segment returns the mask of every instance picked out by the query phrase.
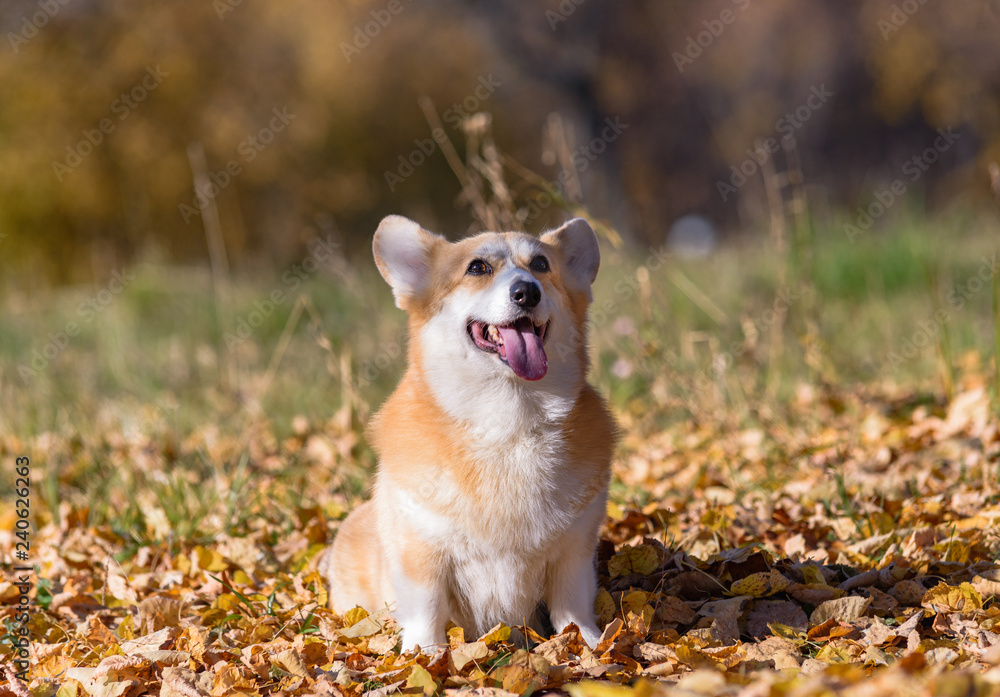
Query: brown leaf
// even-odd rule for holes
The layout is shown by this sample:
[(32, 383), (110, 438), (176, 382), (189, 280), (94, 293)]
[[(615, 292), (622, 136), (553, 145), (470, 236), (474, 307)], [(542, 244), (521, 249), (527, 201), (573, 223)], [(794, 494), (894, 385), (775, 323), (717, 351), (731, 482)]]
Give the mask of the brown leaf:
[(873, 611), (877, 611), (888, 613), (892, 613), (899, 608), (899, 602), (892, 596), (874, 587), (871, 587), (865, 590), (872, 601), (870, 607)]
[(772, 569), (766, 572), (754, 573), (735, 581), (729, 591), (735, 595), (745, 595), (755, 597), (764, 597), (784, 591), (792, 582), (776, 569)]
[(1000, 597), (1000, 569), (994, 569), (989, 571), (978, 574), (972, 579), (971, 584), (981, 595), (987, 597), (991, 596)]
[(540, 677), (535, 672), (524, 666), (508, 665), (502, 667), (495, 672), (495, 678), (501, 681), (502, 688), (506, 691), (516, 694), (530, 693), (537, 689), (542, 683)]
[(660, 597), (656, 605), (656, 615), (665, 622), (683, 625), (691, 624), (696, 620), (697, 614), (689, 605), (676, 596), (670, 595), (666, 595)]
[(180, 650), (188, 651), (196, 662), (203, 662), (206, 650), (206, 644), (209, 640), (209, 630), (203, 627), (189, 626), (184, 629), (177, 639), (177, 648)]
[(3, 666), (4, 673), (8, 681), (8, 687), (16, 697), (32, 697), (32, 694), (29, 690), (26, 684), (17, 677), (11, 665), (8, 664)]
[(162, 679), (160, 691), (160, 697), (208, 697), (211, 684), (209, 673), (200, 674), (209, 684), (200, 684), (199, 676), (193, 671), (187, 668), (179, 667), (165, 667), (162, 672)]
[(383, 625), (371, 616), (366, 616), (339, 632), (340, 636), (346, 638), (360, 638), (370, 636), (383, 630)]
[(800, 606), (790, 601), (757, 601), (747, 618), (747, 632), (758, 640), (773, 634), (768, 625), (779, 624), (794, 628), (804, 632), (808, 629), (809, 619)]
[(649, 676), (655, 678), (665, 677), (671, 675), (675, 672), (676, 663), (671, 660), (653, 664), (643, 670), (642, 673), (645, 676)]
[(408, 688), (416, 688), (422, 691), (423, 694), (428, 696), (433, 694), (437, 689), (437, 683), (428, 671), (418, 664), (414, 665), (406, 684)]
[(110, 679), (109, 675), (96, 676), (97, 668), (74, 668), (66, 671), (66, 678), (75, 680), (83, 685), (85, 691), (92, 697), (125, 697), (138, 693), (141, 689), (140, 683), (136, 680), (130, 679), (117, 681)]
[(139, 672), (150, 666), (150, 660), (136, 655), (131, 656), (113, 655), (105, 658), (99, 663), (92, 678), (96, 680), (104, 677), (113, 672), (117, 673), (121, 672), (132, 673)]
[(721, 644), (725, 646), (732, 645), (738, 642), (739, 638), (739, 630), (738, 621), (740, 614), (740, 606), (736, 604), (732, 604), (726, 606), (714, 616), (710, 629), (713, 638)]
[(612, 621), (616, 612), (616, 605), (610, 593), (606, 589), (601, 588), (596, 596), (594, 606), (598, 627), (605, 626)]
[(970, 583), (963, 583), (956, 587), (941, 583), (927, 591), (921, 601), (921, 606), (931, 610), (935, 610), (939, 612), (945, 611), (968, 612), (981, 609), (983, 605), (983, 598)]
[(183, 664), (191, 659), (191, 654), (185, 651), (165, 650), (156, 650), (152, 651), (146, 651), (136, 652), (132, 654), (134, 657), (146, 659), (152, 663), (168, 666), (175, 666)]
[(991, 646), (982, 653), (981, 660), (988, 665), (995, 666), (1000, 665), (1000, 643), (996, 643)]
[(215, 697), (221, 697), (233, 691), (256, 691), (256, 684), (253, 675), (249, 668), (230, 664), (224, 666), (215, 673), (211, 693)]
[(738, 622), (744, 607), (750, 599), (749, 595), (708, 602), (701, 607), (698, 614), (712, 620), (709, 627), (711, 639), (723, 645), (733, 645), (739, 638), (739, 631)]
[(609, 574), (612, 579), (631, 574), (647, 575), (653, 573), (658, 567), (661, 561), (660, 550), (652, 545), (643, 544), (638, 546), (622, 550), (609, 560), (608, 565)]
[(176, 598), (160, 595), (154, 595), (144, 599), (138, 604), (139, 614), (139, 624), (144, 634), (154, 633), (166, 627), (179, 627), (181, 615), (185, 604)]
[(371, 668), (376, 665), (377, 661), (373, 657), (367, 656), (359, 652), (355, 651), (347, 655), (345, 661), (348, 668), (355, 671), (363, 671)]
[(961, 654), (957, 651), (949, 647), (935, 647), (925, 652), (925, 657), (929, 665), (950, 665), (960, 658)]
[(562, 633), (535, 647), (532, 652), (545, 657), (551, 663), (555, 664), (569, 660), (570, 654), (578, 656), (582, 654), (584, 643), (578, 629), (575, 624), (570, 624)]
[(510, 628), (502, 624), (498, 624), (478, 639), (488, 644), (493, 644), (510, 640)]
[(831, 641), (824, 644), (822, 648), (816, 653), (816, 659), (828, 663), (845, 664), (852, 663), (862, 654), (863, 649), (856, 644), (842, 641)]
[(693, 637), (689, 641), (690, 633), (674, 646), (678, 661), (694, 668), (704, 667), (723, 668), (728, 668), (731, 661), (736, 664), (740, 657), (737, 653), (738, 647), (734, 645), (719, 647), (713, 649), (699, 645), (702, 641), (697, 637)]
[(520, 694), (527, 692), (532, 692), (547, 682), (550, 664), (544, 657), (532, 654), (520, 649), (512, 655), (509, 664), (500, 668), (493, 673), (494, 677), (501, 682), (503, 689), (509, 691)]
[(807, 635), (810, 641), (823, 642), (846, 636), (854, 632), (854, 628), (835, 619), (829, 619), (813, 627), (809, 630)]
[(851, 622), (862, 616), (869, 606), (871, 599), (859, 596), (848, 596), (824, 602), (817, 606), (810, 617), (810, 626), (814, 627), (823, 623), (829, 619), (833, 619), (843, 622)]
[(841, 597), (844, 593), (839, 589), (823, 584), (802, 584), (792, 583), (785, 591), (788, 595), (804, 604), (817, 606), (824, 602)]
[[(742, 564), (759, 562), (766, 565), (766, 560), (763, 555), (759, 552), (758, 546), (752, 545), (742, 547), (724, 550), (710, 556), (705, 563), (710, 565), (723, 562), (731, 566)], [(747, 573), (753, 573), (758, 569), (755, 569)], [(758, 558), (753, 560), (751, 558), (756, 556)]]
[(863, 632), (863, 640), (868, 644), (875, 647), (884, 645), (887, 640), (896, 636), (894, 630), (878, 618), (874, 618), (872, 622)]
[(879, 585), (884, 588), (892, 588), (895, 584), (904, 579), (907, 575), (913, 573), (909, 569), (898, 565), (895, 561), (879, 571)]
[(907, 620), (897, 627), (895, 628), (895, 632), (898, 636), (907, 637), (918, 631), (920, 621), (924, 618), (924, 614), (921, 610), (911, 615)]
[(650, 642), (645, 642), (635, 646), (633, 650), (633, 655), (651, 663), (657, 663), (668, 660), (676, 656), (675, 652), (667, 646)]
[(119, 574), (111, 573), (107, 579), (107, 590), (113, 597), (123, 601), (130, 605), (136, 605), (139, 601), (135, 590), (127, 578)]
[(719, 582), (714, 578), (701, 571), (683, 571), (672, 578), (669, 588), (670, 592), (684, 598), (691, 600), (704, 597), (719, 590)]
[(842, 583), (837, 587), (841, 590), (848, 592), (856, 589), (875, 585), (879, 580), (880, 571), (877, 569), (873, 569), (866, 572), (853, 576)]
[(471, 662), (483, 659), (488, 655), (489, 651), (486, 641), (475, 641), (477, 642), (467, 643), (454, 647), (451, 651), (451, 656), (454, 663), (455, 670), (460, 671)]
[(450, 647), (453, 648), (462, 644), (466, 643), (464, 628), (457, 626), (451, 628), (447, 631), (447, 635)]
[(302, 678), (307, 677), (312, 677), (311, 672), (305, 665), (300, 654), (294, 649), (290, 648), (271, 656), (271, 664), (294, 676)]
[(399, 636), (395, 634), (382, 633), (371, 637), (368, 641), (368, 650), (374, 653), (382, 655), (388, 654), (393, 651), (399, 642)]
[(78, 631), (85, 637), (87, 641), (93, 644), (103, 646), (113, 646), (119, 644), (119, 638), (101, 621), (99, 616), (95, 614), (88, 617), (82, 628)]
[(889, 592), (900, 604), (912, 606), (919, 606), (926, 592), (924, 586), (913, 580), (902, 580), (895, 585)]
[(598, 645), (594, 648), (595, 653), (600, 654), (608, 649), (621, 632), (625, 622), (620, 618), (615, 618), (612, 622), (608, 624), (598, 641)]
[(927, 663), (923, 652), (916, 651), (915, 649), (909, 649), (909, 652), (900, 659), (897, 664), (901, 669), (909, 673), (915, 673), (925, 667)]
[(773, 662), (773, 667), (777, 670), (783, 670), (791, 668), (798, 668), (802, 661), (801, 650), (794, 642), (779, 637), (771, 636), (762, 641), (745, 645), (745, 660), (764, 663)]

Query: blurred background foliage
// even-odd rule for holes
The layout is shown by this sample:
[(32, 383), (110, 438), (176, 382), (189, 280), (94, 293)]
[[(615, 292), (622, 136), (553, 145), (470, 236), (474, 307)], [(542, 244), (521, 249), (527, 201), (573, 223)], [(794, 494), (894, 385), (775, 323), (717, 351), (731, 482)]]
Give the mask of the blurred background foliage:
[[(233, 269), (282, 268), (301, 256), (318, 228), (335, 228), (348, 257), (365, 249), (381, 216), (400, 212), (453, 235), (471, 224), (460, 187), (437, 146), (409, 176), (401, 160), (426, 147), (432, 131), (419, 97), (428, 95), (460, 154), (467, 143), (458, 118), (479, 110), (491, 113), (495, 144), (513, 162), (554, 181), (567, 164), (558, 147), (572, 151), (600, 138), (609, 120), (628, 126), (592, 160), (579, 160), (562, 193), (613, 225), (636, 251), (661, 243), (679, 216), (700, 213), (727, 235), (760, 235), (770, 228), (765, 178), (755, 175), (724, 201), (718, 190), (758, 141), (779, 134), (777, 122), (821, 88), (834, 95), (794, 131), (796, 150), (774, 155), (777, 173), (790, 169), (785, 159), (794, 154), (814, 216), (854, 219), (914, 156), (932, 145), (938, 129), (953, 129), (959, 138), (909, 191), (909, 202), (886, 215), (979, 208), (989, 199), (988, 165), (1000, 158), (1000, 0), (933, 2), (873, 0), (699, 0), (659, 1), (557, 0), (492, 3), (480, 0), (264, 1), (255, 0), (4, 0), (0, 22), (5, 38), (0, 55), (0, 263), (8, 289), (105, 280), (112, 270), (142, 259), (195, 264), (209, 259), (201, 213), (183, 209), (195, 202), (189, 146), (202, 144), (208, 174), (219, 183), (229, 162), (240, 168), (215, 197), (225, 248)], [(522, 207), (540, 190), (510, 169), (506, 180)], [(285, 126), (258, 150), (247, 139), (265, 139), (276, 113), (286, 113)], [(553, 208), (524, 221), (533, 230), (559, 222)]]
[[(475, 230), (518, 226), (533, 232), (585, 214), (601, 235), (602, 257), (590, 320), (591, 380), (609, 398), (625, 434), (622, 463), (650, 442), (681, 454), (722, 434), (769, 438), (768, 477), (798, 466), (786, 434), (828, 432), (827, 414), (845, 410), (844, 386), (862, 402), (876, 392), (943, 419), (948, 398), (988, 383), (1000, 406), (1000, 214), (1000, 168), (1000, 73), (1000, 0), (669, 0), (561, 0), (493, 2), (466, 0), (198, 0), (0, 0), (0, 453), (28, 453), (44, 465), (39, 494), (51, 512), (67, 501), (143, 540), (171, 529), (183, 537), (273, 507), (272, 477), (282, 477), (297, 506), (321, 505), (336, 518), (365, 490), (375, 458), (364, 436), (365, 423), (394, 387), (405, 365), (406, 326), (371, 258), (370, 237), (383, 215), (401, 213), (453, 238)], [(173, 518), (161, 526), (147, 512), (162, 509)], [(745, 469), (715, 452), (720, 468)], [(771, 140), (773, 156), (754, 155)]]

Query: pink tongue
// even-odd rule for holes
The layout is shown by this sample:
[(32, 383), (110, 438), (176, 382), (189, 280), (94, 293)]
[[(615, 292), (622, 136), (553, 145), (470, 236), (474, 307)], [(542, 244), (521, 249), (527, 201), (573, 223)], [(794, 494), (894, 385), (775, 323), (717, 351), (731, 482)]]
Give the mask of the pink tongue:
[(547, 372), (547, 358), (540, 338), (535, 334), (533, 325), (530, 319), (522, 318), (512, 326), (498, 326), (497, 328), (503, 340), (506, 360), (511, 369), (520, 377), (527, 380), (540, 380)]

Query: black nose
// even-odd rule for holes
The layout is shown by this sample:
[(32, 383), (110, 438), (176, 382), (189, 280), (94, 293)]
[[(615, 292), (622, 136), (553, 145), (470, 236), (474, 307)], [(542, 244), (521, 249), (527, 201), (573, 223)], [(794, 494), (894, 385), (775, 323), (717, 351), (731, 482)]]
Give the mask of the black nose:
[(510, 297), (513, 303), (519, 306), (527, 309), (531, 309), (538, 305), (541, 299), (541, 289), (534, 283), (521, 280), (514, 283), (510, 289)]

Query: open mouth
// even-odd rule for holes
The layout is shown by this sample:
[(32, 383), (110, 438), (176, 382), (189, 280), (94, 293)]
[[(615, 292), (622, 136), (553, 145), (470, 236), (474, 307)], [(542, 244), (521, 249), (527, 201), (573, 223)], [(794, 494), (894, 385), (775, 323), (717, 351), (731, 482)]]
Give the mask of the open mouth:
[(536, 326), (529, 317), (521, 317), (510, 325), (494, 325), (476, 320), (469, 320), (467, 330), (471, 339), (480, 350), (495, 353), (520, 377), (527, 380), (540, 380), (547, 372), (547, 358), (544, 348), (544, 343), (549, 323)]

